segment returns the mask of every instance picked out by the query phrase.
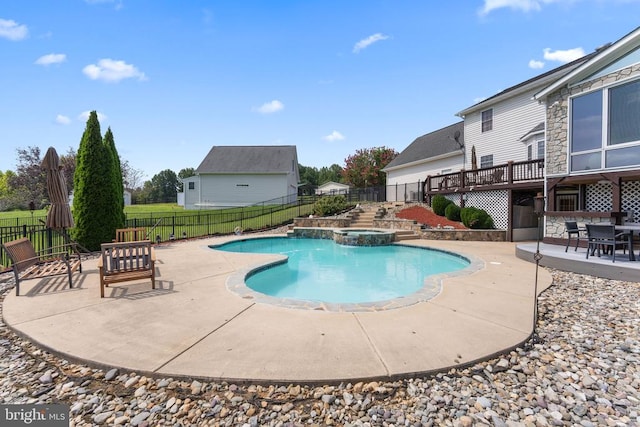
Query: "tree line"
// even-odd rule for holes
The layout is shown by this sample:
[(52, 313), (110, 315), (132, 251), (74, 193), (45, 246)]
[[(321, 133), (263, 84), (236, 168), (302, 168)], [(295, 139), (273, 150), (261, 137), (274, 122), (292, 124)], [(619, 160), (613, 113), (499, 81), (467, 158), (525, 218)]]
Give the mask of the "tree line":
[[(354, 154), (346, 158), (344, 166), (336, 164), (321, 168), (299, 165), (300, 181), (299, 189), (301, 194), (313, 194), (317, 187), (327, 182), (345, 183), (357, 188), (386, 185), (386, 174), (381, 170), (399, 154), (395, 150), (385, 147), (376, 147), (367, 149), (360, 149)], [(46, 208), (49, 204), (46, 188), (46, 175), (41, 167), (42, 159), (41, 149), (35, 145), (17, 149), (17, 167), (15, 171), (8, 170), (4, 172), (0, 171), (0, 211), (38, 209)], [(131, 193), (132, 204), (168, 203), (176, 202), (178, 192), (183, 191), (181, 180), (195, 175), (195, 169), (191, 167), (181, 169), (177, 174), (169, 169), (161, 171), (148, 180), (143, 180), (144, 172), (134, 168), (126, 159), (122, 159), (117, 153), (115, 161), (119, 164), (120, 176), (117, 184)], [(71, 146), (66, 153), (60, 155), (60, 160), (67, 187), (71, 193), (75, 193), (76, 185), (74, 177), (78, 163), (78, 154)], [(104, 137), (116, 149), (110, 127)], [(87, 125), (100, 127), (95, 117), (96, 124), (88, 120)]]

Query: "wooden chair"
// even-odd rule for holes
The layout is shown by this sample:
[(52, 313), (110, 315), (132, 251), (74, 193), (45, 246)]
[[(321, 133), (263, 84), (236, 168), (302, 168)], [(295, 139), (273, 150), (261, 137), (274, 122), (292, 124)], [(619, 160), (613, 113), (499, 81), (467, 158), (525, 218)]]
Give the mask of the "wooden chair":
[(586, 227), (587, 231), (588, 245), (586, 258), (588, 259), (590, 253), (593, 254), (597, 251), (598, 258), (600, 257), (601, 249), (611, 249), (612, 255), (612, 262), (615, 262), (616, 250), (618, 247), (622, 247), (625, 252), (628, 245), (625, 233), (616, 233), (615, 226), (613, 225), (601, 224), (587, 224)]
[(53, 247), (37, 252), (35, 250), (30, 240), (26, 238), (22, 238), (2, 244), (12, 263), (12, 267), (15, 279), (16, 296), (19, 296), (19, 287), (21, 280), (47, 277), (66, 274), (68, 275), (69, 287), (72, 288), (72, 273), (76, 271), (82, 272), (81, 257), (76, 245), (72, 243), (60, 246)]
[(155, 289), (155, 253), (149, 240), (141, 241), (106, 243), (101, 245), (101, 255), (98, 261), (98, 265), (100, 278), (100, 288), (101, 298), (104, 298), (104, 288), (109, 286), (109, 284), (144, 279), (151, 279), (152, 289)]
[(127, 242), (147, 240), (147, 235), (145, 227), (136, 227), (134, 228), (130, 228), (116, 229), (116, 237), (112, 242)]
[(577, 251), (578, 246), (580, 241), (581, 233), (586, 233), (587, 229), (584, 227), (579, 227), (576, 221), (566, 221), (565, 224), (566, 231), (568, 235), (567, 246), (566, 244), (565, 252), (567, 252), (572, 236), (576, 236), (576, 242), (574, 251)]

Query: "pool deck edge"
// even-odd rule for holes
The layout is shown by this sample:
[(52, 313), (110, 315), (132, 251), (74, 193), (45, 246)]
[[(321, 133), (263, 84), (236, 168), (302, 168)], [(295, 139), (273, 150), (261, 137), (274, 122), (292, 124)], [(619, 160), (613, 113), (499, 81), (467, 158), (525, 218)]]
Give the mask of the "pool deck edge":
[[(208, 245), (236, 239), (230, 236), (160, 245), (157, 249), (158, 287), (151, 291), (149, 282), (111, 287), (106, 292), (107, 298), (100, 299), (96, 259), (84, 262), (83, 273), (74, 276), (74, 289), (69, 290), (64, 277), (25, 281), (21, 287), (24, 294), (16, 298), (14, 290), (4, 297), (3, 319), (13, 330), (53, 352), (73, 360), (104, 368), (114, 367), (153, 375), (253, 382), (317, 383), (405, 377), (435, 372), (480, 361), (516, 347), (528, 339), (533, 327), (535, 265), (515, 257), (515, 243), (414, 240), (405, 244), (457, 252), (482, 261), (483, 267), (474, 272), (444, 278), (442, 291), (432, 300), (400, 308), (367, 312), (335, 312), (294, 309), (261, 303), (229, 292), (225, 285), (229, 276), (274, 257), (265, 255), (222, 253), (209, 250)], [(545, 269), (539, 269), (538, 293), (551, 284), (551, 276)]]

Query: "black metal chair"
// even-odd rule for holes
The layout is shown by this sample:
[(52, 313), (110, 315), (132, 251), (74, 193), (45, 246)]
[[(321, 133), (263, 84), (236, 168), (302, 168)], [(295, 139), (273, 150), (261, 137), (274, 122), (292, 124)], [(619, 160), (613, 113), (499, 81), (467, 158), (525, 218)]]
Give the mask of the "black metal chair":
[(575, 234), (576, 238), (575, 250), (576, 252), (580, 241), (581, 233), (586, 233), (587, 229), (583, 227), (578, 227), (577, 222), (573, 221), (566, 221), (565, 223), (566, 231), (568, 235), (567, 244), (565, 250), (566, 253), (570, 244), (571, 238)]
[(588, 245), (586, 257), (588, 259), (590, 254), (594, 254), (596, 251), (599, 258), (602, 250), (606, 250), (610, 248), (612, 253), (612, 262), (615, 262), (616, 250), (621, 246), (625, 252), (628, 245), (625, 233), (616, 233), (615, 225), (599, 224), (587, 224), (586, 227), (587, 231)]

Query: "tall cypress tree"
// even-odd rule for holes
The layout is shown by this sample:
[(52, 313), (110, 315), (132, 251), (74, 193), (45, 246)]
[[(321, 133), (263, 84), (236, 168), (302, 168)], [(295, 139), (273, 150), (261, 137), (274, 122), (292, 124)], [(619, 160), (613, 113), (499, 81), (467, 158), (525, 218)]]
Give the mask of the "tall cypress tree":
[(102, 139), (99, 122), (96, 111), (91, 111), (77, 152), (76, 167), (74, 175), (74, 187), (73, 210), (75, 225), (72, 235), (77, 242), (90, 250), (99, 250), (101, 243), (110, 242), (115, 234), (115, 224), (113, 212), (113, 179), (112, 158)]
[(122, 171), (119, 156), (116, 149), (113, 134), (109, 126), (104, 137), (104, 143), (111, 156), (113, 179), (114, 216), (115, 224), (115, 228), (123, 228), (125, 223), (124, 204), (124, 186), (122, 176)]

